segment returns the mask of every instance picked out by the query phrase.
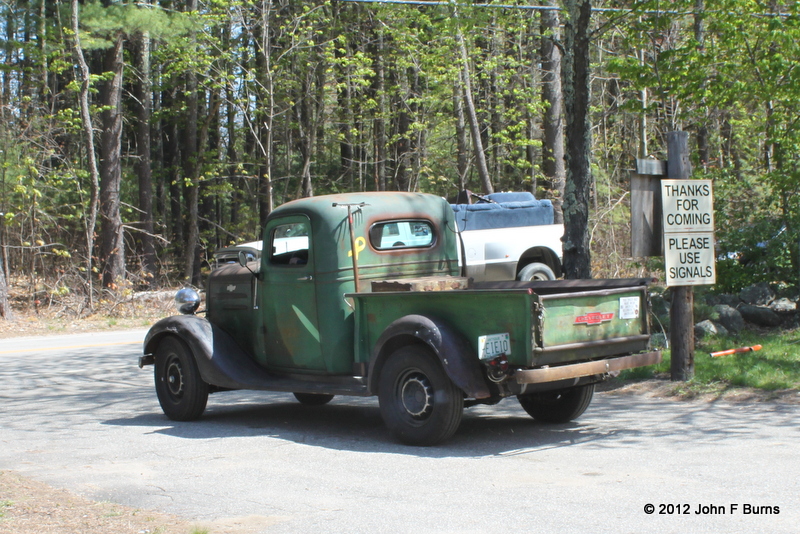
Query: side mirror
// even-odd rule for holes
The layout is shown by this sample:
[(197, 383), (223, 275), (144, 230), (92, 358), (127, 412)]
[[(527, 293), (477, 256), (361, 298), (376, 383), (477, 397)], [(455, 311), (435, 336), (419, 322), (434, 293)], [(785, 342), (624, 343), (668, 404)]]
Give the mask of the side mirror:
[(243, 267), (247, 267), (248, 257), (247, 253), (243, 250), (238, 251), (238, 260), (239, 264)]
[(248, 260), (252, 261), (254, 258), (244, 250), (240, 250), (238, 253), (238, 259), (239, 265), (245, 268), (253, 274), (257, 278), (259, 277), (258, 273), (259, 269), (255, 271), (249, 268), (248, 264)]

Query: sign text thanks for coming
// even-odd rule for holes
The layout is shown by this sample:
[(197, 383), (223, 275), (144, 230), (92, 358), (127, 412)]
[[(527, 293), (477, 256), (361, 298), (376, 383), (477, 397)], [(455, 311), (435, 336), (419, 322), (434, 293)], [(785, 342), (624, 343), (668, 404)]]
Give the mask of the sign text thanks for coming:
[(712, 180), (661, 180), (665, 255), (667, 286), (680, 286), (714, 284), (716, 275), (715, 268), (713, 202)]

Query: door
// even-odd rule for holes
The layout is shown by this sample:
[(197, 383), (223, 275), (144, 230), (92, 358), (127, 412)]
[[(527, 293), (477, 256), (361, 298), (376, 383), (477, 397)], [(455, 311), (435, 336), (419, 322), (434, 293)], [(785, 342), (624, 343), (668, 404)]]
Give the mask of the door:
[(275, 370), (324, 370), (325, 366), (322, 358), (318, 326), (313, 238), (309, 219), (301, 214), (273, 220), (268, 223), (265, 234), (265, 245), (262, 257), (263, 288), (260, 305), (263, 312), (264, 323), (262, 328), (264, 365)]

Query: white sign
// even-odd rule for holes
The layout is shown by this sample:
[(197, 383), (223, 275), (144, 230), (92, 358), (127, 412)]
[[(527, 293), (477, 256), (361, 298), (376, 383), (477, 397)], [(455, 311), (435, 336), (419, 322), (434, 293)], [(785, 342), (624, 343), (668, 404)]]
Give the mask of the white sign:
[(714, 243), (714, 232), (696, 232), (694, 233), (683, 233), (665, 234), (665, 250), (666, 280), (668, 286), (711, 285), (716, 282)]
[(661, 183), (664, 233), (685, 232), (714, 232), (712, 180), (683, 180), (663, 179)]
[(713, 193), (711, 180), (668, 180), (661, 180), (664, 235), (664, 244), (667, 286), (710, 285), (716, 283), (714, 242)]
[(636, 297), (620, 297), (619, 302), (620, 309), (619, 316), (620, 319), (635, 319), (639, 317), (640, 299), (637, 295)]

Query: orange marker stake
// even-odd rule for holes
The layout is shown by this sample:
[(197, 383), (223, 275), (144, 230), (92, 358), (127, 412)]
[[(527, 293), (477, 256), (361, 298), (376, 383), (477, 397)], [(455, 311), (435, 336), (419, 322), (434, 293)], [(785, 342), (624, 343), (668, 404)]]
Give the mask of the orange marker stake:
[(757, 351), (762, 349), (762, 345), (753, 345), (755, 346), (745, 347), (709, 353), (711, 357), (718, 357), (730, 355), (738, 353), (749, 352)]

